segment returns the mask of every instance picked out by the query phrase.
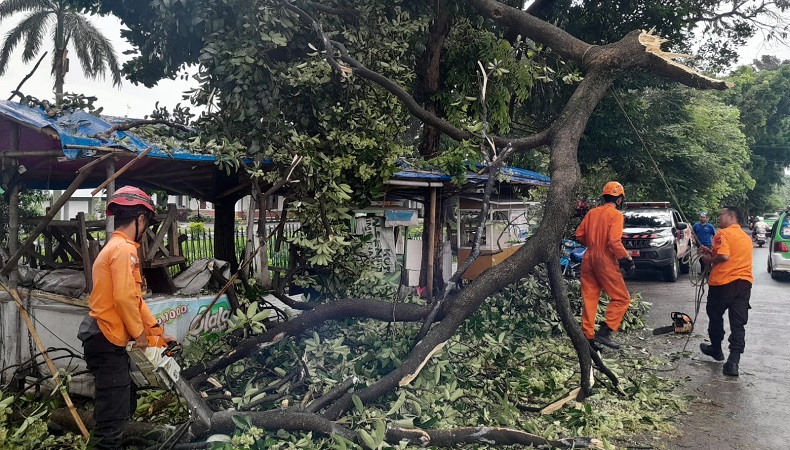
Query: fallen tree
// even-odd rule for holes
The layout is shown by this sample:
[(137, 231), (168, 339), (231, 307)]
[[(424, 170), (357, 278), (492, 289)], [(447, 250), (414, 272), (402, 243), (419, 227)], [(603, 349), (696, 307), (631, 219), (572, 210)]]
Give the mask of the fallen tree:
[[(541, 225), (535, 235), (511, 257), (482, 275), (461, 292), (444, 315), (415, 347), (405, 363), (375, 384), (356, 393), (363, 402), (377, 398), (393, 389), (428, 358), (436, 348), (448, 340), (462, 322), (474, 312), (486, 298), (519, 279), (530, 270), (540, 264), (547, 265), (554, 290), (554, 298), (567, 332), (578, 351), (582, 380), (589, 380), (591, 363), (588, 345), (570, 311), (560, 278), (558, 245), (563, 227), (572, 214), (574, 191), (580, 176), (576, 155), (578, 144), (591, 113), (617, 77), (628, 71), (647, 70), (692, 87), (704, 89), (726, 89), (726, 83), (703, 75), (673, 60), (677, 55), (661, 51), (661, 38), (644, 31), (634, 31), (616, 43), (601, 46), (588, 44), (525, 12), (494, 1), (470, 0), (469, 4), (490, 19), (549, 47), (556, 53), (584, 68), (586, 74), (557, 121), (538, 134), (518, 139), (496, 136), (489, 137), (494, 146), (493, 162), (500, 163), (517, 152), (528, 152), (544, 146), (550, 147), (552, 184), (548, 191)], [(283, 2), (284, 7), (296, 12), (301, 19), (315, 27), (326, 47), (325, 53), (330, 65), (340, 72), (362, 77), (383, 87), (401, 100), (416, 118), (456, 140), (474, 139), (478, 137), (423, 109), (403, 88), (382, 75), (369, 69), (350, 55), (344, 44), (330, 39), (321, 30), (320, 23), (302, 9)], [(186, 370), (185, 376), (202, 380), (211, 373), (223, 369), (271, 341), (270, 332), (215, 360)], [(336, 402), (328, 411), (329, 417), (341, 415), (351, 405), (351, 396), (347, 395)], [(590, 395), (589, 383), (581, 383), (584, 395)]]
[[(485, 83), (481, 80), (479, 127), (469, 126), (462, 113), (450, 118), (428, 100), (415, 98), (408, 74), (380, 65), (376, 53), (357, 50), (362, 44), (353, 30), (363, 18), (375, 33), (373, 5), (359, 11), (332, 8), (310, 1), (261, 1), (254, 12), (236, 4), (252, 18), (235, 16), (231, 5), (217, 6), (204, 16), (180, 16), (173, 20), (179, 25), (238, 19), (228, 31), (221, 24), (201, 41), (204, 87), (194, 98), (209, 105), (219, 102), (219, 112), (208, 114), (202, 124), (226, 138), (243, 140), (255, 156), (269, 156), (289, 162), (303, 153), (332, 167), (324, 173), (322, 163), (302, 163), (294, 177), (302, 180), (300, 197), (291, 198), (295, 209), (317, 233), (308, 237), (334, 249), (342, 248), (332, 226), (344, 220), (336, 211), (343, 205), (328, 195), (339, 190), (336, 181), (375, 164), (385, 165), (390, 155), (370, 149), (390, 145), (394, 134), (405, 133), (403, 125), (379, 128), (393, 117), (402, 119), (404, 110), (435, 145), (439, 136), (460, 144), (461, 149), (478, 148), (493, 181), (500, 166), (515, 154), (548, 153), (551, 180), (539, 229), (514, 255), (483, 274), (454, 297), (445, 295), (428, 305), (370, 299), (349, 299), (298, 306), (305, 311), (297, 320), (273, 326), (262, 334), (237, 342), (213, 360), (196, 362), (182, 372), (211, 399), (206, 401), (216, 409), (210, 429), (226, 433), (239, 416), (250, 418), (251, 424), (270, 429), (301, 430), (367, 442), (365, 435), (352, 433), (342, 420), (360, 405), (372, 403), (412, 384), (446, 348), (453, 337), (486, 300), (540, 266), (546, 267), (553, 303), (578, 360), (581, 400), (591, 394), (593, 356), (574, 316), (559, 268), (559, 244), (564, 227), (571, 215), (580, 173), (576, 151), (591, 114), (616, 80), (629, 72), (647, 72), (698, 89), (726, 89), (726, 83), (702, 75), (674, 60), (678, 56), (661, 50), (662, 38), (646, 31), (634, 31), (607, 45), (590, 44), (533, 15), (545, 13), (551, 2), (538, 1), (526, 11), (492, 0), (468, 0), (453, 6), (472, 9), (463, 12), (512, 37), (520, 36), (534, 46), (517, 48), (520, 55), (542, 46), (584, 74), (557, 118), (525, 136), (510, 137), (487, 112)], [(303, 389), (306, 378), (323, 369), (284, 350), (290, 340), (308, 341), (308, 332), (331, 321), (350, 321), (359, 317), (390, 323), (423, 323), (404, 358), (388, 358), (382, 376), (365, 380), (334, 380), (305, 393), (300, 404), (283, 403), (292, 389)], [(483, 438), (496, 443), (551, 445), (559, 443), (516, 430), (465, 428), (439, 431), (421, 423), (423, 431), (405, 431), (394, 424), (373, 442), (404, 440), (421, 445), (454, 445)], [(453, 19), (439, 11), (424, 60), (435, 72)], [(238, 362), (276, 357), (290, 361), (289, 369), (275, 375), (260, 367), (246, 368)], [(301, 73), (319, 74), (320, 82), (303, 89), (316, 96), (281, 97), (260, 92), (308, 86)], [(216, 37), (227, 31), (244, 44), (265, 40), (266, 46), (250, 45), (235, 54)], [(370, 163), (362, 152), (351, 158), (332, 154), (333, 146), (364, 149), (375, 155)], [(311, 52), (310, 58), (299, 59), (289, 70), (278, 71), (277, 64), (296, 54)], [(264, 399), (269, 410), (242, 412), (229, 410)], [(393, 52), (386, 64), (398, 63), (398, 44), (374, 49)], [(257, 387), (256, 381), (267, 375), (287, 382)], [(362, 105), (357, 93), (370, 90), (367, 103), (380, 103), (375, 110)], [(270, 153), (260, 150), (270, 138), (278, 148)], [(341, 122), (349, 124), (341, 133), (325, 127)], [(175, 10), (167, 10), (154, 26), (167, 22)], [(468, 77), (487, 80), (488, 68)], [(440, 89), (433, 81), (426, 86), (427, 96)], [(311, 117), (288, 116), (289, 109)], [(434, 144), (424, 153), (441, 152)], [(291, 128), (298, 128), (302, 134), (294, 138)], [(269, 33), (260, 35), (256, 22)], [(255, 30), (256, 36), (247, 35), (245, 29)], [(194, 54), (196, 37), (188, 53)], [(326, 113), (339, 108), (338, 116)], [(351, 102), (355, 108), (341, 109)]]

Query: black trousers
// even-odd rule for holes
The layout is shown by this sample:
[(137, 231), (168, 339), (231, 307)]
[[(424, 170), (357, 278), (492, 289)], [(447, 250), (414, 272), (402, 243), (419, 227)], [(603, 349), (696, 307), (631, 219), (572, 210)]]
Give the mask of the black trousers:
[(101, 450), (114, 450), (120, 448), (121, 435), (127, 421), (136, 408), (136, 398), (134, 394), (129, 367), (130, 359), (124, 347), (117, 346), (107, 340), (101, 332), (89, 338), (83, 343), (85, 360), (88, 368), (95, 377), (96, 393), (94, 405), (94, 418), (97, 424), (93, 434), (97, 442), (95, 448)]
[(745, 326), (748, 320), (749, 303), (752, 284), (746, 280), (737, 280), (721, 286), (710, 286), (707, 301), (706, 311), (709, 319), (708, 333), (711, 343), (715, 346), (721, 345), (725, 334), (724, 327), (724, 312), (728, 313), (730, 329), (729, 348), (731, 353), (743, 353), (745, 348)]

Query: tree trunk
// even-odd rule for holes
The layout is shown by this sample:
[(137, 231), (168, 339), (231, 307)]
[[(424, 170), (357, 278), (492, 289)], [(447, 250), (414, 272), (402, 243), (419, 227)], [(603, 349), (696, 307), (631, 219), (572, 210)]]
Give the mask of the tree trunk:
[(53, 58), (53, 70), (55, 78), (54, 88), (55, 94), (55, 99), (56, 103), (61, 103), (63, 99), (63, 94), (65, 75), (65, 65), (66, 53), (65, 49), (56, 49)]
[(235, 198), (231, 197), (214, 203), (215, 216), (214, 231), (214, 250), (215, 258), (229, 262), (232, 273), (236, 272), (239, 267), (235, 246)]
[[(418, 79), (418, 87), (415, 97), (431, 113), (438, 116), (443, 116), (441, 105), (433, 99), (434, 95), (439, 92), (442, 86), (442, 80), (440, 67), (443, 45), (449, 33), (451, 22), (448, 4), (447, 0), (438, 0), (435, 4), (435, 18), (429, 29), (429, 34), (425, 51), (419, 61), (417, 73)], [(434, 127), (428, 125), (424, 125), (420, 136), (419, 153), (427, 158), (439, 155), (441, 132)]]

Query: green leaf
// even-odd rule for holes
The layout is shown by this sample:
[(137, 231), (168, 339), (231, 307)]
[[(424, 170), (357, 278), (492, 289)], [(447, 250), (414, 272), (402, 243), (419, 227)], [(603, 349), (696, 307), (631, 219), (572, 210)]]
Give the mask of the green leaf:
[(384, 420), (377, 420), (375, 427), (376, 447), (377, 447), (384, 442), (386, 435), (386, 425)]
[(397, 400), (395, 401), (390, 409), (386, 414), (387, 416), (398, 413), (403, 405), (406, 399), (406, 392), (402, 391), (399, 396)]
[(354, 404), (356, 409), (360, 413), (364, 411), (364, 407), (362, 402), (360, 398), (355, 394), (353, 394), (352, 397), (352, 401)]
[(244, 431), (246, 431), (251, 425), (251, 424), (248, 417), (232, 415), (231, 418), (235, 425), (240, 429)]
[(206, 439), (207, 444), (208, 443), (231, 443), (232, 441), (231, 437), (227, 435), (221, 434), (215, 434), (210, 436)]
[(363, 429), (359, 429), (361, 430), (358, 430), (358, 434), (363, 442), (369, 449), (374, 450), (377, 448), (376, 444), (373, 438), (368, 432)]

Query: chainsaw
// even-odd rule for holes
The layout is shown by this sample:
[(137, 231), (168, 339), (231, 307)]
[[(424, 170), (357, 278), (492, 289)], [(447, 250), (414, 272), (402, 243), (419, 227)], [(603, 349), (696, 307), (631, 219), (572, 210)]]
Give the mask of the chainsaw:
[(206, 432), (210, 427), (212, 413), (199, 393), (184, 379), (180, 377), (181, 368), (173, 356), (176, 346), (168, 344), (158, 336), (148, 336), (148, 348), (141, 349), (134, 346), (134, 341), (127, 343), (126, 350), (133, 362), (131, 373), (134, 383), (139, 387), (156, 388), (176, 391), (186, 401), (190, 414), (190, 421), (189, 430), (193, 436)]
[(148, 348), (140, 349), (134, 346), (135, 341), (130, 341), (127, 345), (126, 350), (133, 362), (131, 373), (132, 378), (136, 386), (142, 388), (159, 388), (169, 390), (177, 383), (180, 377), (180, 367), (173, 357), (168, 344), (158, 336), (148, 336)]
[(694, 328), (693, 319), (688, 315), (681, 312), (672, 312), (671, 315), (672, 325), (656, 328), (653, 331), (653, 335), (659, 335), (673, 332), (679, 334), (687, 334), (692, 332)]

